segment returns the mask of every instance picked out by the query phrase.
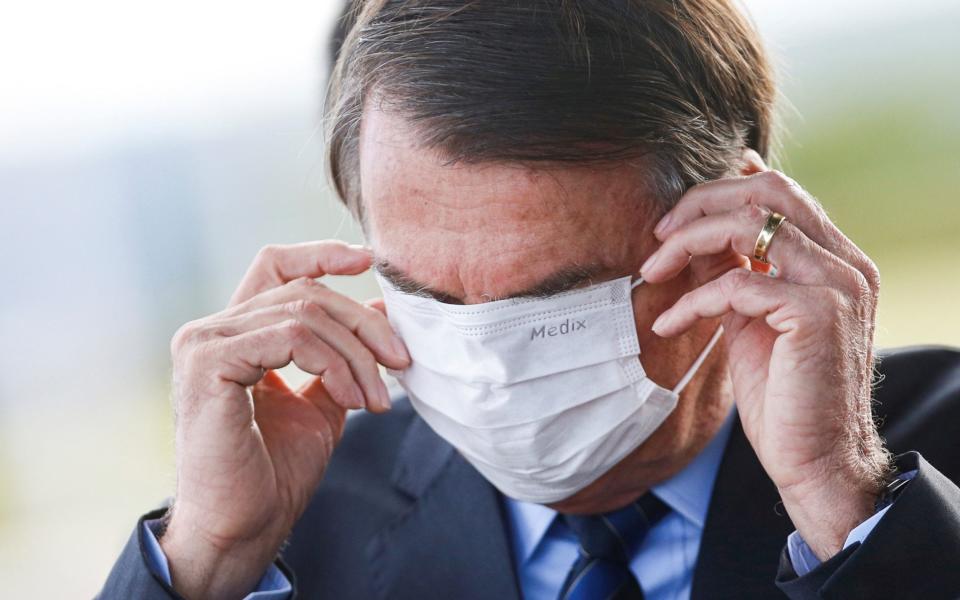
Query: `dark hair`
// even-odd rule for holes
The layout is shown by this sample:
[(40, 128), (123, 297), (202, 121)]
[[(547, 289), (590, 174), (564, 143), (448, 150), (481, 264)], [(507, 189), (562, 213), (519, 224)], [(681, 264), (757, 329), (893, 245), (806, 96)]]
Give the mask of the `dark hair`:
[(642, 157), (654, 193), (662, 206), (672, 205), (689, 186), (725, 175), (746, 146), (768, 158), (776, 92), (771, 70), (757, 33), (729, 0), (355, 0), (341, 20), (333, 51), (339, 50), (324, 105), (329, 167), (337, 194), (357, 216), (361, 216), (358, 143), (363, 108), (373, 98), (413, 123), (419, 145), (438, 150), (450, 162), (517, 161), (545, 166), (578, 163), (606, 163)]

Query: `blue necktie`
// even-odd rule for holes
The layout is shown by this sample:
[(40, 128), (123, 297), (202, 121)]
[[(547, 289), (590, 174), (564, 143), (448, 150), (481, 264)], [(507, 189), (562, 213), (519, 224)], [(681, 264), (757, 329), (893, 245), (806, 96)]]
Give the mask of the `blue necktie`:
[(571, 568), (561, 589), (559, 600), (642, 600), (644, 596), (641, 586), (629, 567), (630, 559), (654, 524), (669, 512), (669, 508), (653, 494), (648, 493), (627, 507), (612, 512), (587, 516), (563, 515), (564, 520), (577, 536), (580, 543), (579, 556)]

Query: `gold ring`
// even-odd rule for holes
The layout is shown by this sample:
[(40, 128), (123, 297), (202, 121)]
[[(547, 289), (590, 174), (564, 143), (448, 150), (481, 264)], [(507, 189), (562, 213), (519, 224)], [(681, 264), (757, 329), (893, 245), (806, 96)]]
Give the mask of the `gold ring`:
[(770, 244), (775, 234), (785, 220), (785, 216), (775, 212), (771, 212), (759, 234), (756, 241), (754, 251), (754, 259), (760, 263), (768, 264), (766, 257)]

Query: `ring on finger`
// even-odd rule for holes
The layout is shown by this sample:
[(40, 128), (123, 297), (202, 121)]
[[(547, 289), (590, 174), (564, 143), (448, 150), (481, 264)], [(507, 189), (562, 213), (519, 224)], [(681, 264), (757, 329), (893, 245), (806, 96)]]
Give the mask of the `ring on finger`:
[(786, 219), (785, 216), (774, 211), (769, 214), (766, 221), (757, 238), (754, 249), (754, 260), (764, 264), (769, 264), (766, 257), (772, 240), (775, 234)]

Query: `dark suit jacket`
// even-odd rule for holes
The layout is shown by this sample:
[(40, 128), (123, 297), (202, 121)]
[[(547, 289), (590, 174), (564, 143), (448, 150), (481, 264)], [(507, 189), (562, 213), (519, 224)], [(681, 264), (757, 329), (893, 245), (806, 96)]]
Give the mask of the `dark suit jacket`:
[[(954, 484), (960, 480), (960, 352), (941, 348), (913, 348), (890, 353), (879, 362), (883, 380), (875, 392), (876, 412), (889, 448), (899, 454), (900, 468), (920, 471), (863, 544), (855, 544), (799, 579), (784, 558), (786, 537), (794, 528), (778, 503), (778, 496), (737, 423), (726, 447), (711, 500), (693, 582), (693, 599), (814, 598), (960, 598), (960, 489)], [(500, 494), (416, 415), (407, 402), (398, 402), (389, 414), (381, 416), (360, 415), (350, 419), (343, 439), (312, 502), (296, 526), (277, 563), (293, 581), (297, 598), (348, 599), (517, 599), (521, 596)], [(107, 579), (101, 598), (158, 600), (178, 597), (146, 568), (139, 524)], [(143, 516), (154, 519), (164, 513), (162, 508)]]

